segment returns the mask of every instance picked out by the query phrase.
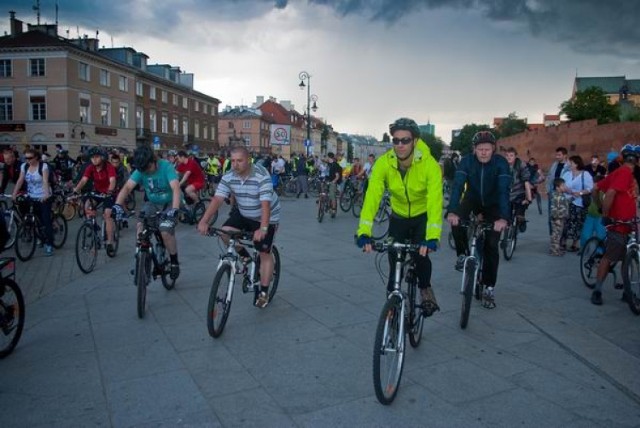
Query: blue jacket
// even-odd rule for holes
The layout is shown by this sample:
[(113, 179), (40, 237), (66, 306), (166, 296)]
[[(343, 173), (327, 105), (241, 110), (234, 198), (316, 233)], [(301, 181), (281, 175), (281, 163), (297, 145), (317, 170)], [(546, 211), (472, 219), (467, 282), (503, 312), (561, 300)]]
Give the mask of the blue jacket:
[(459, 208), (463, 191), (465, 200), (469, 200), (475, 207), (484, 208), (497, 206), (500, 218), (509, 221), (511, 216), (511, 209), (509, 201), (511, 175), (508, 163), (503, 156), (494, 154), (487, 164), (480, 163), (474, 153), (463, 157), (455, 174), (448, 211), (455, 214), (460, 215)]

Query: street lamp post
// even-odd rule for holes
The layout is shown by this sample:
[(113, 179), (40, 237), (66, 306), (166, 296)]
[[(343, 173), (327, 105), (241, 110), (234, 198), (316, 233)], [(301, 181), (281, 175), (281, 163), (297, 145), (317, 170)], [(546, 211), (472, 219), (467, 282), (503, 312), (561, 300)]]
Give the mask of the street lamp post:
[[(312, 96), (310, 89), (310, 80), (311, 76), (305, 71), (301, 71), (299, 75), (300, 82), (299, 87), (302, 91), (306, 86), (307, 90), (307, 119), (306, 146), (306, 156), (309, 157), (309, 148), (311, 144), (311, 109), (315, 112), (318, 108), (316, 103), (318, 99), (317, 95), (313, 94)], [(313, 105), (310, 104), (313, 100)], [(305, 84), (305, 80), (308, 82)]]

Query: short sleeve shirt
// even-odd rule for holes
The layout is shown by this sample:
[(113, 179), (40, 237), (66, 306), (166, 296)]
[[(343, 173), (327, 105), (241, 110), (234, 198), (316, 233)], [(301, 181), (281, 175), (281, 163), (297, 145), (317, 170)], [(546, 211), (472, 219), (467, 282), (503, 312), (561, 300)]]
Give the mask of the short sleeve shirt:
[[(637, 192), (636, 183), (632, 172), (629, 168), (623, 167), (617, 169), (602, 180), (596, 183), (596, 187), (603, 192), (610, 190), (616, 190), (615, 196), (609, 211), (609, 215), (612, 219), (624, 221), (633, 219), (636, 214), (636, 198)], [(625, 226), (617, 226), (614, 230), (624, 233), (629, 233), (629, 228)]]
[(116, 171), (114, 167), (109, 163), (105, 162), (101, 170), (98, 170), (95, 165), (91, 164), (86, 168), (82, 176), (93, 180), (93, 186), (95, 192), (103, 193), (107, 193), (109, 190), (109, 181), (111, 177), (116, 178)]
[(150, 202), (159, 205), (171, 203), (173, 194), (169, 183), (174, 180), (178, 180), (177, 172), (171, 163), (163, 159), (157, 161), (157, 170), (150, 174), (144, 173), (137, 170), (132, 173), (130, 179), (135, 182), (142, 185)]
[(201, 168), (198, 164), (194, 159), (189, 158), (186, 163), (178, 163), (176, 168), (178, 173), (184, 174), (189, 170), (190, 174), (186, 182), (187, 185), (198, 183), (204, 183), (205, 179), (204, 174)]

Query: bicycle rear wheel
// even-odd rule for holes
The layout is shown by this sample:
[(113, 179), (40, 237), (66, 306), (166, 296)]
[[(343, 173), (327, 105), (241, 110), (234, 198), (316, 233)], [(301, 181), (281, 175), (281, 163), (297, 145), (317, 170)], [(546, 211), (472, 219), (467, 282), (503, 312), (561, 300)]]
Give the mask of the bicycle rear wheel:
[(76, 259), (78, 266), (82, 272), (86, 274), (91, 272), (95, 267), (97, 259), (98, 250), (97, 245), (97, 233), (94, 229), (93, 224), (89, 223), (84, 223), (78, 231), (76, 240), (75, 251)]
[(364, 195), (363, 193), (360, 193), (356, 194), (353, 200), (352, 208), (352, 212), (354, 216), (354, 217), (359, 218), (362, 210), (364, 199)]
[(231, 267), (228, 263), (224, 263), (216, 273), (212, 285), (209, 298), (207, 314), (207, 327), (210, 335), (214, 338), (219, 337), (222, 333), (226, 324), (232, 303), (232, 289)]
[(536, 195), (535, 197), (539, 214), (542, 215), (543, 213), (542, 207), (541, 196), (538, 191), (537, 193), (536, 191)]
[(280, 274), (281, 270), (281, 261), (279, 252), (278, 248), (274, 245), (272, 245), (271, 253), (272, 253), (274, 261), (274, 267), (272, 279), (269, 286), (269, 303), (271, 303), (276, 293), (279, 283)]
[(511, 260), (515, 251), (516, 246), (517, 242), (517, 229), (516, 231), (517, 226), (512, 224), (506, 229), (505, 236), (503, 244), (503, 253), (504, 257), (507, 261)]
[(340, 196), (339, 204), (342, 211), (344, 212), (348, 212), (352, 208), (353, 202), (353, 195), (351, 190), (351, 186), (345, 186), (344, 190)]
[(77, 213), (78, 207), (75, 202), (65, 201), (61, 211), (61, 215), (66, 219), (64, 220), (70, 221), (75, 217)]
[(23, 296), (19, 287), (14, 281), (9, 278), (3, 278), (0, 287), (0, 359), (5, 357), (11, 353), (16, 346), (21, 336), (25, 321), (25, 305)]
[(598, 267), (601, 259), (604, 253), (604, 242), (598, 237), (595, 236), (588, 239), (582, 249), (582, 252), (580, 258), (580, 271), (583, 282), (588, 288), (593, 289), (595, 286)]
[(636, 248), (631, 248), (626, 254), (621, 268), (624, 287), (624, 295), (631, 311), (636, 315), (640, 315), (640, 254)]
[(409, 296), (409, 312), (408, 316), (410, 325), (408, 325), (409, 339), (410, 344), (414, 348), (418, 347), (421, 341), (423, 329), (424, 319), (422, 312), (422, 303), (420, 293), (418, 293), (416, 284), (408, 284)]
[(53, 239), (52, 246), (57, 249), (62, 248), (66, 241), (68, 232), (67, 223), (64, 217), (60, 214), (55, 214), (52, 219)]
[(318, 206), (317, 219), (319, 223), (321, 223), (323, 219), (325, 212), (325, 203), (326, 205), (325, 198), (321, 197), (318, 201)]
[(386, 206), (379, 209), (374, 218), (372, 230), (372, 239), (377, 240), (382, 239), (388, 234), (389, 222), (389, 212)]
[(468, 323), (474, 288), (475, 275), (476, 261), (468, 258), (465, 264), (462, 282), (462, 300), (460, 320), (460, 325), (461, 329), (465, 329), (467, 327)]
[(447, 239), (448, 241), (448, 243), (451, 249), (455, 250), (456, 249), (454, 236), (452, 231), (449, 231)]
[(9, 239), (6, 244), (4, 250), (12, 248), (15, 243), (17, 235), (17, 230), (18, 228), (16, 220), (16, 213), (11, 211), (5, 211), (5, 219), (7, 227), (7, 230), (9, 234)]
[(206, 209), (205, 202), (201, 200), (195, 204), (195, 205), (193, 209), (193, 219), (195, 224), (197, 224), (202, 218), (204, 214)]
[(149, 280), (151, 256), (148, 251), (140, 251), (137, 255), (135, 278), (136, 279), (137, 295), (137, 314), (140, 319), (144, 318), (146, 309), (146, 293)]
[(33, 224), (29, 223), (23, 223), (22, 225), (18, 226), (15, 243), (15, 250), (17, 258), (22, 261), (27, 261), (32, 258), (35, 252), (36, 244), (35, 228)]
[(381, 404), (388, 405), (394, 400), (397, 394), (402, 374), (406, 344), (404, 332), (401, 328), (401, 310), (402, 302), (399, 296), (393, 294), (384, 304), (378, 323), (374, 342), (373, 359), (373, 380), (376, 397)]

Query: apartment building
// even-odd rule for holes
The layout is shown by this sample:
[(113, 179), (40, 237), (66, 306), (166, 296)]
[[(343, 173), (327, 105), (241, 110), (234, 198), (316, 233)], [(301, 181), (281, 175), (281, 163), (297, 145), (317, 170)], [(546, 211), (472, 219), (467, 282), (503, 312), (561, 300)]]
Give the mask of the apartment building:
[(271, 148), (269, 143), (270, 129), (270, 125), (276, 122), (269, 116), (264, 114), (258, 109), (242, 106), (226, 109), (219, 114), (219, 136), (220, 144), (225, 150), (235, 145), (243, 145), (252, 153), (263, 155), (271, 153)]
[(0, 38), (0, 145), (22, 148), (28, 144), (51, 153), (57, 143), (74, 155), (89, 146), (122, 147), (132, 150), (139, 143), (152, 143), (156, 149), (186, 148), (203, 151), (212, 151), (218, 149), (217, 124), (219, 100), (193, 89), (193, 75), (180, 72), (179, 68), (165, 64), (147, 65), (148, 56), (131, 48), (99, 49), (98, 38), (67, 39), (57, 35), (57, 25), (27, 25), (26, 32), (23, 22), (15, 18), (15, 13), (10, 12), (10, 34)]

